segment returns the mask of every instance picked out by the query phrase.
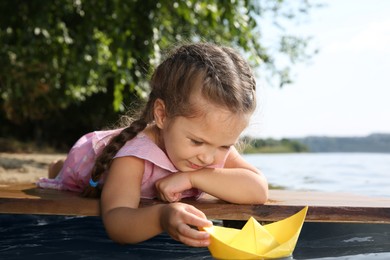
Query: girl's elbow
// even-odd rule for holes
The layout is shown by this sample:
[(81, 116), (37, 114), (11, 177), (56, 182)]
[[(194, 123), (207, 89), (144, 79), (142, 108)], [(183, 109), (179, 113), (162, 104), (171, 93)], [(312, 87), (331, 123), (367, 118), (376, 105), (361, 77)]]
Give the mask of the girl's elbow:
[(268, 192), (258, 192), (257, 190), (257, 192), (253, 194), (248, 196), (246, 199), (236, 202), (236, 203), (241, 204), (246, 204), (251, 205), (256, 204), (254, 205), (262, 204), (266, 203), (268, 199)]
[(257, 197), (257, 200), (255, 204), (263, 204), (267, 202), (268, 200), (268, 188), (266, 189), (261, 192), (260, 193)]
[(268, 184), (265, 180), (261, 181), (260, 181), (258, 186), (257, 187), (254, 191), (254, 200), (253, 204), (263, 204), (267, 202), (268, 200), (269, 193)]
[(132, 244), (136, 244), (140, 242), (142, 242), (139, 237), (135, 236), (134, 233), (129, 232), (125, 232), (125, 229), (121, 228), (119, 227), (121, 226), (106, 221), (104, 224), (105, 230), (108, 237), (114, 242), (121, 245)]
[(264, 175), (260, 171), (256, 171), (255, 177), (252, 179), (253, 195), (253, 204), (263, 204), (267, 202), (269, 193), (268, 182)]
[(124, 236), (121, 234), (113, 234), (109, 232), (107, 232), (108, 237), (114, 242), (121, 245), (136, 244), (142, 242), (142, 241), (135, 239), (132, 238), (128, 236)]
[(114, 242), (121, 245), (130, 244), (132, 243), (127, 239), (122, 236), (124, 235), (119, 234), (116, 232), (106, 227), (106, 232), (108, 237)]

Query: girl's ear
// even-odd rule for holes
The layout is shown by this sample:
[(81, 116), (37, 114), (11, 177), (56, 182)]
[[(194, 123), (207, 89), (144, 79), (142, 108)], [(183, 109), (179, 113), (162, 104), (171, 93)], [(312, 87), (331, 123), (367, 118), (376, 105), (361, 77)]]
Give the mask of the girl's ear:
[(167, 116), (166, 114), (165, 105), (164, 101), (160, 99), (156, 99), (156, 100), (154, 103), (154, 119), (156, 124), (158, 128), (162, 129)]

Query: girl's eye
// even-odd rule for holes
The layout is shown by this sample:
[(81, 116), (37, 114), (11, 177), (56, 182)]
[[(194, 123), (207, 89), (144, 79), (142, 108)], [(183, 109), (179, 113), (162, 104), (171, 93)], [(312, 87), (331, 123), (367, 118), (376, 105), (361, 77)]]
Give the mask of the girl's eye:
[(225, 150), (228, 150), (232, 147), (230, 146), (222, 146), (221, 148)]
[(191, 142), (195, 145), (202, 145), (203, 143), (203, 142), (192, 139), (191, 138)]

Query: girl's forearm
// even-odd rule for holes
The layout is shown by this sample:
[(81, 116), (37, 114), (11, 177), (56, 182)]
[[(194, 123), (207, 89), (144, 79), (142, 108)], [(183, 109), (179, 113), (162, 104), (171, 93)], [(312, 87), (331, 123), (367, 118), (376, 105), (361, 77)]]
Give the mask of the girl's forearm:
[(223, 200), (233, 203), (242, 204), (262, 204), (266, 202), (268, 197), (268, 184), (265, 178), (261, 175), (247, 169), (237, 168), (222, 168), (220, 169), (204, 169), (190, 173), (189, 177), (193, 187), (201, 190)]
[(158, 205), (142, 208), (133, 208), (123, 207), (110, 210), (103, 215), (103, 220), (107, 233), (112, 240), (121, 244), (132, 244), (144, 241), (157, 235), (163, 231), (160, 222), (161, 211), (164, 206), (165, 205), (162, 204)]

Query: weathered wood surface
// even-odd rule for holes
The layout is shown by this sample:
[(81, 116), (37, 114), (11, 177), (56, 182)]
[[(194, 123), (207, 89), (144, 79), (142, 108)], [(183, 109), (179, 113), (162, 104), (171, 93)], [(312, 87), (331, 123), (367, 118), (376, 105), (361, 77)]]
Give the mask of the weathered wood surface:
[[(202, 199), (196, 201), (187, 199), (182, 201), (193, 205), (201, 210), (211, 219), (236, 220), (247, 220), (250, 216), (254, 216), (258, 221), (276, 221), (287, 217), (297, 212), (305, 206), (309, 206), (309, 210), (307, 216), (306, 221), (313, 222), (345, 222), (368, 223), (390, 223), (390, 198), (380, 198), (341, 193), (336, 193), (304, 191), (271, 190), (268, 203), (261, 205), (240, 205), (227, 203), (207, 195)], [(76, 193), (45, 189), (36, 188), (34, 184), (27, 184), (21, 185), (14, 184), (10, 185), (0, 185), (0, 213), (11, 214), (38, 214), (61, 215), (72, 215), (95, 216), (99, 215), (99, 201), (95, 199), (82, 198)], [(163, 202), (155, 200), (142, 200), (140, 206), (143, 207)]]

